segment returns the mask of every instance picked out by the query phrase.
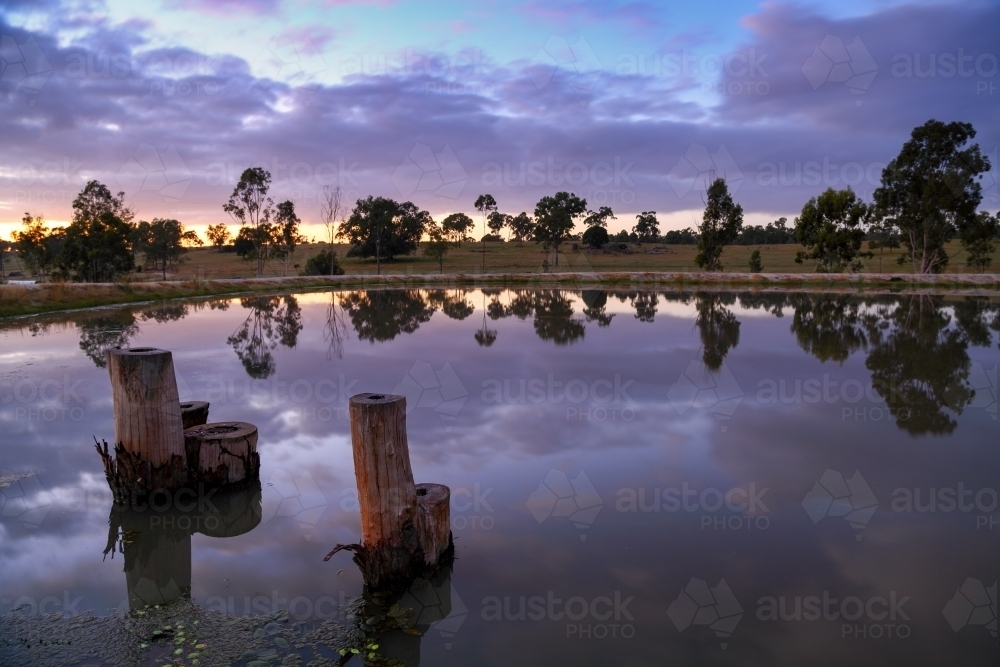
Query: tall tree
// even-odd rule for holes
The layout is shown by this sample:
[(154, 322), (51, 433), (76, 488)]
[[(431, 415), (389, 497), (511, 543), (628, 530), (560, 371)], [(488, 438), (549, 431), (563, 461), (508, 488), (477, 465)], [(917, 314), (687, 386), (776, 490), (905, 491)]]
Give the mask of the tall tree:
[(637, 221), (632, 231), (637, 235), (639, 243), (646, 242), (654, 242), (658, 240), (660, 236), (657, 217), (655, 211), (645, 211), (635, 216)]
[(204, 245), (201, 240), (194, 231), (186, 230), (178, 220), (155, 218), (152, 222), (140, 221), (137, 226), (134, 237), (136, 251), (143, 253), (146, 263), (160, 268), (165, 280), (168, 266), (181, 262), (184, 254), (188, 251), (184, 244)]
[(725, 179), (717, 178), (707, 187), (706, 198), (706, 206), (699, 232), (695, 261), (698, 266), (708, 271), (722, 270), (720, 259), (725, 246), (734, 243), (742, 229), (743, 219), (743, 208), (735, 203), (729, 192)]
[(491, 233), (501, 239), (500, 235), (503, 229), (508, 226), (512, 216), (502, 213), (498, 211), (494, 211), (489, 214), (487, 221), (487, 225)]
[(610, 207), (602, 206), (596, 211), (589, 211), (583, 223), (589, 228), (598, 227), (606, 229), (608, 221), (617, 219)]
[(552, 196), (546, 196), (539, 200), (534, 211), (536, 223), (534, 231), (535, 242), (546, 243), (555, 251), (555, 265), (558, 266), (559, 246), (568, 239), (575, 225), (576, 219), (585, 215), (587, 211), (587, 201), (572, 193), (564, 192), (559, 192)]
[(535, 224), (533, 218), (525, 212), (521, 213), (511, 218), (509, 225), (514, 239), (519, 247), (523, 245), (523, 240), (533, 235)]
[(287, 200), (277, 205), (275, 217), (275, 237), (274, 248), (276, 253), (283, 259), (284, 269), (284, 276), (288, 275), (289, 266), (293, 258), (296, 247), (307, 240), (299, 231), (300, 219), (297, 215), (292, 201)]
[[(47, 238), (50, 233), (41, 215), (35, 217), (26, 212), (22, 220), (23, 230), (12, 232), (13, 247), (23, 265), (34, 275), (43, 276), (56, 259), (51, 252), (51, 244), (47, 243)], [(0, 278), (4, 274), (0, 270)]]
[(342, 200), (342, 191), (340, 186), (333, 188), (324, 185), (320, 210), (321, 219), (326, 232), (326, 242), (332, 246), (328, 250), (330, 276), (338, 269), (343, 273), (336, 261), (336, 254), (332, 247), (336, 237), (336, 225), (343, 222), (347, 210)]
[(497, 202), (491, 194), (483, 194), (478, 197), (474, 204), (475, 208), (480, 212), (483, 217), (483, 233), (484, 237), (482, 240), (482, 271), (485, 272), (485, 265), (486, 241), (485, 237), (488, 220), (489, 215), (497, 211)]
[(5, 260), (7, 256), (11, 251), (14, 245), (0, 238), (0, 283), (4, 282), (6, 274), (5, 267)]
[(272, 221), (274, 214), (273, 200), (268, 196), (271, 180), (271, 174), (261, 167), (254, 167), (244, 170), (227, 203), (222, 208), (237, 222), (248, 230), (246, 236), (253, 244), (254, 249), (253, 254), (256, 261), (256, 274), (258, 278), (263, 277), (265, 264), (270, 252), (270, 245), (274, 237)]
[(455, 213), (449, 215), (442, 220), (442, 232), (447, 236), (455, 241), (459, 247), (474, 225), (473, 219), (464, 213)]
[(223, 248), (229, 241), (231, 235), (226, 225), (221, 223), (214, 225), (209, 225), (207, 229), (206, 235), (210, 243), (215, 247), (218, 252), (222, 252)]
[(978, 144), (968, 145), (976, 134), (972, 124), (959, 122), (945, 124), (934, 119), (915, 129), (898, 156), (882, 171), (881, 184), (873, 193), (877, 219), (890, 219), (900, 231), (906, 252), (900, 259), (900, 263), (910, 262), (914, 272), (924, 274), (942, 272), (950, 259), (945, 251), (945, 244), (969, 225), (974, 224), (977, 210), (982, 197), (981, 175), (990, 171), (990, 161), (982, 155)]
[(388, 198), (370, 196), (366, 199), (358, 199), (351, 215), (340, 227), (336, 236), (346, 239), (353, 246), (347, 256), (369, 257), (374, 256), (376, 260), (377, 271), (379, 275), (382, 258), (391, 261), (396, 255), (414, 253), (427, 225), (431, 219), (429, 214), (410, 202), (400, 203)]
[(983, 211), (978, 213), (975, 219), (960, 232), (961, 245), (967, 254), (967, 265), (983, 272), (990, 266), (995, 248), (995, 242), (1000, 230), (1000, 220), (987, 212)]
[(795, 261), (800, 264), (807, 260), (818, 260), (816, 272), (827, 272), (860, 271), (862, 267), (861, 257), (872, 257), (873, 253), (860, 251), (865, 238), (864, 221), (867, 215), (867, 207), (850, 188), (839, 190), (828, 188), (824, 193), (807, 201), (795, 223), (796, 238), (807, 250), (797, 252)]
[(71, 224), (66, 228), (64, 244), (59, 260), (61, 270), (77, 279), (95, 282), (112, 280), (117, 275), (131, 271), (134, 267), (134, 258), (131, 240), (134, 232), (132, 221), (134, 214), (124, 201), (124, 191), (113, 196), (107, 187), (98, 181), (93, 180), (88, 182), (73, 202), (74, 215)]
[(429, 241), (425, 243), (424, 254), (439, 263), (440, 274), (443, 274), (443, 261), (449, 249), (450, 244), (443, 229), (432, 221), (427, 230)]

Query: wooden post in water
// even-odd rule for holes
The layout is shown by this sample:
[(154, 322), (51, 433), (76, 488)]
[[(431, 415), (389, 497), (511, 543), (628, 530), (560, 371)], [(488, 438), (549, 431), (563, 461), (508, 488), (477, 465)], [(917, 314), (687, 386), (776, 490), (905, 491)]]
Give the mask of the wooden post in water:
[(352, 550), (368, 586), (378, 589), (396, 586), (436, 567), (440, 559), (452, 550), (450, 526), (450, 491), (446, 486), (435, 484), (415, 485), (410, 463), (406, 429), (406, 405), (404, 396), (365, 393), (353, 396), (349, 403), (353, 455), (358, 489), (362, 528), (361, 544), (338, 546), (326, 559), (341, 549)]
[(128, 503), (155, 490), (174, 491), (188, 484), (188, 474), (181, 411), (171, 352), (154, 348), (113, 348), (105, 352), (112, 390), (115, 431), (115, 458), (111, 458), (106, 446), (97, 448), (104, 461), (106, 475), (117, 503)]
[(171, 352), (154, 348), (111, 348), (106, 353), (112, 391), (115, 427), (115, 441), (121, 443), (129, 453), (139, 456), (154, 467), (169, 464), (173, 456), (185, 457), (182, 417)]

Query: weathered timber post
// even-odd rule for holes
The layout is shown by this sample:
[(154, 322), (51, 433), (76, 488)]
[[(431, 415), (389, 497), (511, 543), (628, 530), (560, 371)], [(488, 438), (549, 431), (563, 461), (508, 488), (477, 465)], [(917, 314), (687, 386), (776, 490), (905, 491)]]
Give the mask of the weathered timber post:
[(405, 396), (366, 393), (353, 396), (349, 403), (352, 444), (362, 525), (362, 540), (360, 544), (338, 546), (326, 559), (342, 549), (353, 551), (367, 585), (375, 589), (392, 588), (434, 569), (442, 558), (452, 550), (450, 526), (450, 491), (446, 486), (435, 484), (415, 485), (410, 463), (406, 429)]
[(109, 483), (118, 502), (126, 502), (155, 490), (173, 491), (186, 485), (188, 478), (181, 412), (171, 352), (154, 348), (111, 348), (106, 353), (112, 391), (115, 431), (115, 458), (111, 460), (106, 447), (102, 454)]
[(260, 458), (256, 450), (258, 431), (254, 425), (243, 422), (220, 422), (194, 426), (184, 431), (185, 448), (191, 483), (201, 483), (209, 487), (236, 487), (259, 479)]
[(191, 401), (180, 404), (183, 427), (186, 430), (192, 427), (206, 424), (208, 420), (209, 408), (209, 403), (201, 401)]
[(140, 455), (143, 460), (154, 466), (169, 464), (174, 456), (184, 457), (184, 441), (180, 405), (171, 352), (153, 348), (111, 348), (106, 353), (112, 389), (115, 426), (115, 441), (122, 443), (130, 453)]

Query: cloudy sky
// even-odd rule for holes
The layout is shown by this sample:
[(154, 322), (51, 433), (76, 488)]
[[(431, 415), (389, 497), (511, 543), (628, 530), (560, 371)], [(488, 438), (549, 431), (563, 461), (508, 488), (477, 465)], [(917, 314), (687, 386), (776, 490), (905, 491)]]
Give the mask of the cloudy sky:
[(706, 176), (724, 175), (754, 224), (793, 214), (824, 188), (850, 186), (867, 197), (913, 128), (931, 118), (972, 122), (995, 170), (984, 178), (984, 209), (998, 209), (997, 147), (1000, 142), (1000, 6), (995, 2), (932, 3), (855, 0), (825, 3), (744, 2), (680, 3), (550, 0), (461, 2), (257, 0), (0, 0), (0, 234), (6, 239), (26, 210), (57, 223), (70, 219), (71, 201), (89, 178), (126, 192), (140, 219), (171, 216), (197, 228), (229, 220), (221, 208), (243, 169), (254, 164), (270, 169), (275, 199), (293, 199), (306, 223), (318, 223), (318, 198), (324, 186), (340, 187), (351, 201), (372, 194), (412, 200), (436, 216), (472, 209), (477, 194), (491, 192), (504, 212), (531, 211), (538, 198), (562, 189), (576, 191), (593, 206), (610, 205), (620, 217), (610, 228), (632, 227), (637, 211), (656, 210), (668, 229), (697, 224)]

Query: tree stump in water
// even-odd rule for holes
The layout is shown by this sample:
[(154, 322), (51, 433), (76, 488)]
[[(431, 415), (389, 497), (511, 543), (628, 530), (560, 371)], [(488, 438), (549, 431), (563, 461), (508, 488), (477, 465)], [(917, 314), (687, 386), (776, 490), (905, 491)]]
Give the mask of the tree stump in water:
[(193, 427), (206, 424), (208, 420), (209, 408), (209, 403), (202, 401), (185, 402), (180, 404), (183, 427), (186, 430)]
[(342, 549), (353, 551), (366, 583), (370, 588), (381, 589), (397, 587), (434, 568), (445, 554), (452, 551), (450, 524), (450, 491), (443, 485), (431, 484), (418, 487), (414, 484), (408, 451), (405, 396), (366, 393), (353, 396), (349, 403), (353, 455), (359, 496), (362, 530), (361, 544), (337, 546), (326, 559)]
[(257, 428), (251, 424), (242, 422), (219, 422), (195, 426), (184, 431), (184, 437), (189, 477), (193, 483), (201, 483), (210, 488), (238, 487), (258, 479), (260, 462), (256, 449), (258, 434)]
[(181, 411), (171, 352), (153, 348), (111, 348), (106, 353), (112, 391), (115, 431), (115, 459), (111, 458), (105, 445), (102, 455), (109, 484), (117, 502), (130, 502), (155, 490), (173, 491), (186, 485), (188, 480)]
[(426, 565), (434, 565), (448, 550), (452, 544), (450, 525), (450, 490), (447, 486), (431, 483), (416, 484), (419, 523), (418, 527)]
[(239, 488), (259, 478), (260, 459), (256, 451), (257, 429), (252, 425), (240, 422), (207, 423), (209, 403), (198, 401), (180, 403), (171, 352), (154, 348), (111, 348), (106, 354), (112, 389), (115, 430), (114, 446), (111, 452), (107, 443), (98, 444), (97, 449), (103, 461), (107, 480), (117, 504), (133, 505), (157, 492), (173, 492), (185, 488)]
[(128, 452), (138, 455), (155, 468), (171, 463), (173, 457), (184, 457), (184, 441), (180, 405), (171, 352), (152, 348), (136, 348), (132, 349), (112, 348), (105, 353), (111, 381), (115, 424), (115, 441), (121, 443)]

